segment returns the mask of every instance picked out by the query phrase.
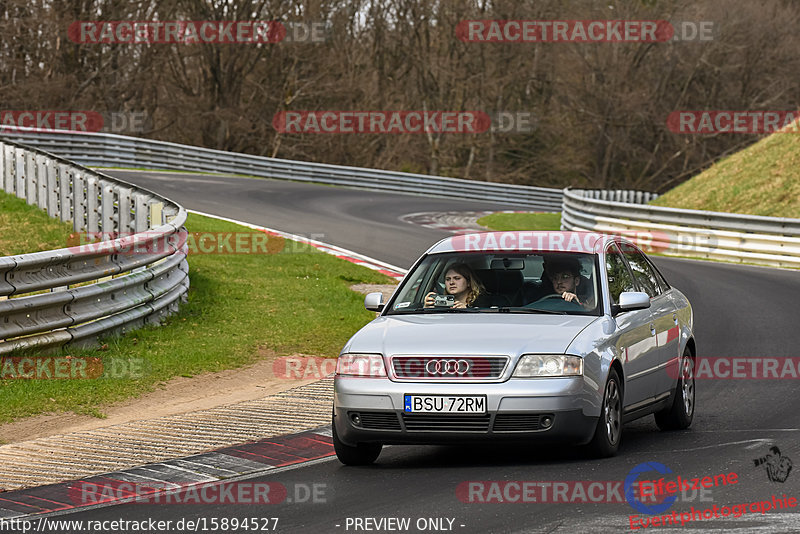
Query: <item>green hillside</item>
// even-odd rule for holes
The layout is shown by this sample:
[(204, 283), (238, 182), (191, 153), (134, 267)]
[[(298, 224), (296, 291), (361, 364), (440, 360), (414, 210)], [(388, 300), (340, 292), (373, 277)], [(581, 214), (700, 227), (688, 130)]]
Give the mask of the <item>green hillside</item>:
[(777, 133), (763, 139), (755, 144), (716, 163), (710, 168), (654, 200), (651, 204), (659, 206), (781, 217), (800, 218), (800, 133)]

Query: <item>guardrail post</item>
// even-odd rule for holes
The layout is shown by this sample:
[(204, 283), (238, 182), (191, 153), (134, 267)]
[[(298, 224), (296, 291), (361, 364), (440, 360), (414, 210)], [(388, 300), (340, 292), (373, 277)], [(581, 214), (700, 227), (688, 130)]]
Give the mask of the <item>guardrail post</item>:
[(6, 167), (5, 163), (6, 159), (6, 145), (0, 141), (0, 187), (5, 191), (7, 178)]
[(14, 147), (10, 145), (4, 145), (3, 150), (4, 156), (3, 167), (0, 171), (2, 171), (4, 178), (3, 188), (6, 193), (13, 194), (15, 181), (14, 168), (14, 162), (15, 156)]
[(116, 235), (120, 231), (116, 222), (115, 211), (115, 188), (109, 183), (101, 182), (101, 221), (102, 231), (106, 239), (111, 235)]
[(36, 204), (37, 188), (35, 154), (25, 152), (25, 157), (25, 198), (28, 204), (32, 205)]
[(97, 178), (89, 175), (86, 179), (86, 215), (87, 219), (86, 223), (86, 231), (94, 234), (100, 231), (99, 203), (98, 201), (99, 191)]
[(73, 197), (71, 184), (72, 180), (71, 174), (68, 166), (64, 164), (59, 164), (56, 166), (57, 180), (58, 178), (60, 217), (61, 221), (65, 222), (69, 222), (73, 220), (72, 211), (72, 197)]
[(135, 232), (135, 228), (132, 227), (133, 223), (132, 211), (132, 192), (130, 188), (122, 187), (117, 187), (118, 199), (118, 230), (121, 235), (126, 236), (132, 232)]
[[(37, 154), (35, 157), (36, 177), (37, 189), (36, 195), (37, 195), (36, 201), (39, 208), (46, 211), (48, 207), (48, 175), (47, 171), (48, 165), (46, 158), (42, 155)], [(49, 211), (47, 215), (52, 215)]]
[(25, 198), (25, 152), (21, 149), (15, 149), (15, 185), (13, 193), (20, 198)]
[(56, 164), (52, 162), (48, 162), (46, 166), (46, 186), (47, 184), (45, 195), (44, 195), (47, 199), (47, 204), (46, 208), (48, 215), (55, 218), (59, 218), (59, 190)]
[(81, 172), (72, 171), (73, 177), (73, 228), (75, 232), (79, 232), (83, 231), (87, 228), (85, 219), (86, 215), (86, 202), (84, 186), (85, 180)]
[[(117, 237), (117, 226), (115, 222), (114, 211), (115, 192), (112, 184), (100, 181), (98, 189), (101, 195), (100, 202), (100, 228), (102, 240), (112, 239)], [(113, 279), (111, 275), (97, 280), (97, 284)]]
[(136, 193), (134, 198), (135, 200), (134, 204), (135, 214), (134, 213), (135, 221), (135, 232), (138, 233), (147, 230), (149, 227), (148, 218), (149, 210), (147, 204), (147, 199), (141, 194)]

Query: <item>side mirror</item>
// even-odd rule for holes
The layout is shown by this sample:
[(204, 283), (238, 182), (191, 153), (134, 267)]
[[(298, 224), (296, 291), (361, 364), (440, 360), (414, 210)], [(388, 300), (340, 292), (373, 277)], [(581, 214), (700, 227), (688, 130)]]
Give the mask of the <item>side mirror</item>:
[(649, 295), (644, 292), (621, 292), (619, 299), (619, 303), (614, 305), (612, 308), (612, 313), (615, 314), (622, 312), (649, 308), (651, 304)]
[(370, 311), (381, 312), (385, 305), (383, 299), (383, 294), (379, 292), (374, 292), (366, 295), (364, 302), (365, 308)]

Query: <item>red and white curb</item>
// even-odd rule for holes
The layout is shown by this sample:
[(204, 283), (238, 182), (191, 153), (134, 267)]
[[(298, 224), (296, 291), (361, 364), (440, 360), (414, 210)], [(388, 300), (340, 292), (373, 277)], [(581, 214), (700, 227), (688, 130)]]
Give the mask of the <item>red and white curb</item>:
[(490, 230), (476, 222), (481, 218), (496, 213), (531, 213), (526, 211), (518, 211), (508, 210), (506, 211), (459, 211), (437, 212), (421, 212), (408, 214), (400, 217), (401, 221), (411, 224), (456, 233), (484, 232)]
[[(168, 499), (164, 495), (169, 494), (173, 502), (182, 502), (181, 493), (197, 493), (197, 489), (263, 475), (271, 471), (325, 459), (334, 456), (330, 427), (316, 429), (223, 448), (183, 458), (165, 461), (66, 482), (0, 493), (0, 520), (18, 519), (47, 514), (67, 513), (73, 510), (133, 502), (160, 502)], [(273, 502), (288, 502), (284, 491), (283, 498)], [(272, 483), (277, 490), (282, 489), (278, 483)]]

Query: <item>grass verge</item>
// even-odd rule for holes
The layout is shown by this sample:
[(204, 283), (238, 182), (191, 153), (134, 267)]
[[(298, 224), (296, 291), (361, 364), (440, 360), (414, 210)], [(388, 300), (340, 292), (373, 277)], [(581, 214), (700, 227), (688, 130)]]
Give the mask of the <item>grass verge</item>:
[(496, 213), (481, 218), (476, 222), (493, 230), (502, 231), (530, 230), (541, 231), (559, 231), (561, 222), (561, 213)]
[[(287, 355), (299, 353), (333, 357), (356, 330), (375, 317), (363, 308), (363, 297), (348, 288), (355, 283), (392, 283), (388, 277), (300, 244), (287, 241), (282, 252), (269, 254), (199, 254), (189, 256), (191, 284), (188, 303), (182, 305), (180, 313), (167, 319), (162, 327), (149, 327), (106, 342), (104, 350), (70, 350), (60, 356), (102, 358), (106, 369), (116, 366), (125, 375), (125, 366), (136, 365), (125, 377), (76, 380), (28, 380), (0, 379), (0, 423), (40, 413), (65, 411), (102, 416), (103, 405), (143, 394), (170, 378), (239, 367), (255, 361), (266, 351)], [(252, 230), (235, 224), (191, 214), (186, 225), (190, 232), (248, 232)]]
[(26, 201), (4, 192), (0, 191), (0, 256), (14, 255), (68, 247), (68, 238), (72, 230), (72, 225), (50, 217), (37, 207), (28, 205)]

